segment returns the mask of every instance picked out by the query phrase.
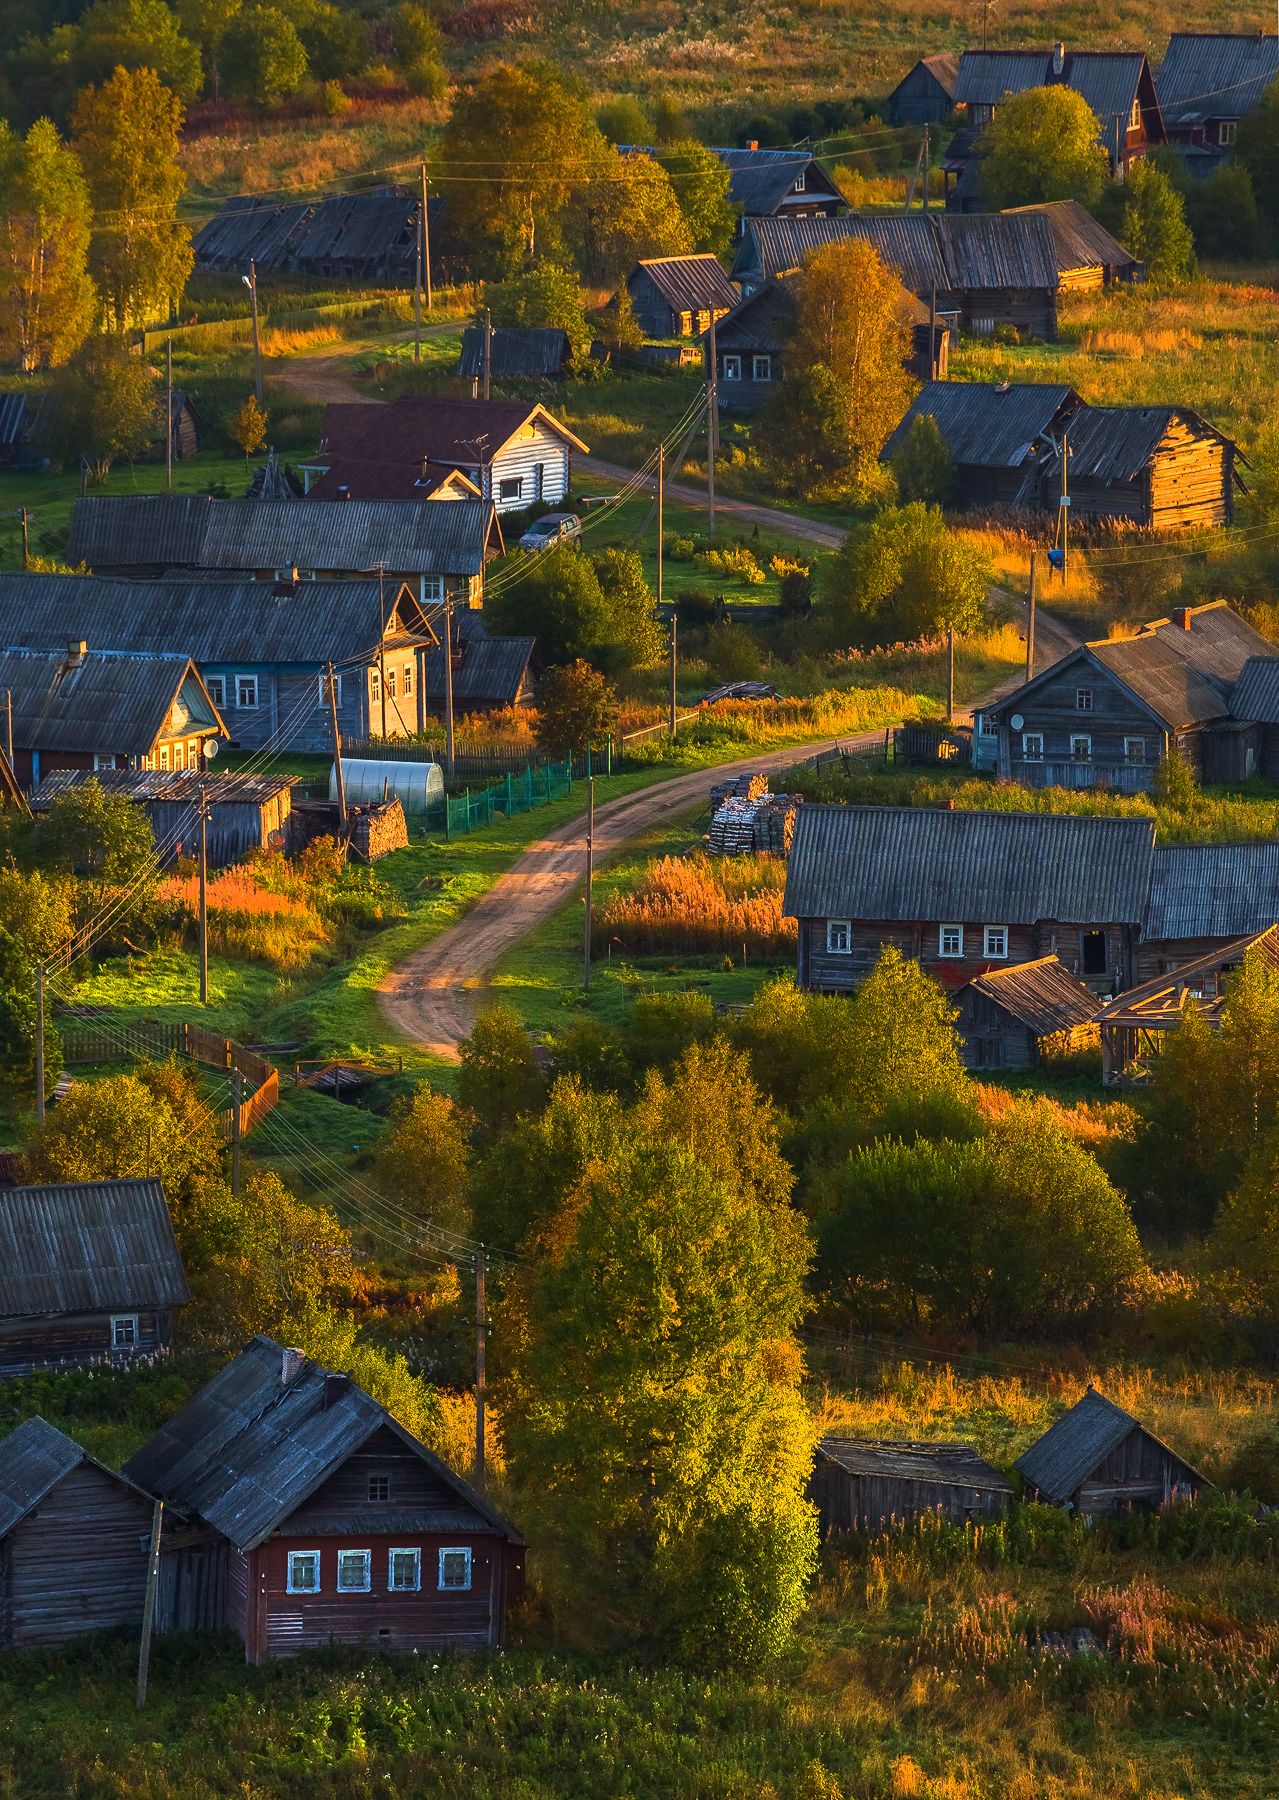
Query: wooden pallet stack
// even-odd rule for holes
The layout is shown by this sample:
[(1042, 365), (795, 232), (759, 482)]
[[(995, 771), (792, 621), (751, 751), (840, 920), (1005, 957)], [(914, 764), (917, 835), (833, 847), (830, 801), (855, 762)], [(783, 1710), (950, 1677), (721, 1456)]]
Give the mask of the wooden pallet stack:
[(711, 807), (714, 814), (728, 799), (756, 800), (766, 796), (769, 791), (768, 776), (763, 773), (756, 772), (737, 776), (713, 785), (711, 791)]
[(709, 832), (709, 846), (712, 852), (719, 855), (735, 855), (752, 854), (755, 848), (756, 818), (761, 803), (758, 798), (731, 797), (724, 800), (713, 814)]

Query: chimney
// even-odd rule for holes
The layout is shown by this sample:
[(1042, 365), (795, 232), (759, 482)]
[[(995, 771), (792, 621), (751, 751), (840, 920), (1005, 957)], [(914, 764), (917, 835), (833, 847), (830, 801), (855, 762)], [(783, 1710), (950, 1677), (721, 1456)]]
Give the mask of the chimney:
[(1064, 45), (1060, 40), (1052, 45), (1051, 55), (1052, 71), (1054, 78), (1060, 79), (1064, 70)]
[(292, 1384), (302, 1372), (307, 1360), (306, 1356), (299, 1348), (290, 1347), (282, 1349), (281, 1362), (281, 1386), (286, 1387)]
[(85, 660), (87, 653), (87, 640), (77, 640), (68, 642), (67, 668), (71, 669), (80, 666)]
[(1171, 615), (1173, 624), (1188, 632), (1192, 629), (1193, 608), (1181, 607), (1173, 610)]
[(338, 500), (349, 501), (351, 497), (349, 486), (345, 484), (339, 484), (336, 496)]
[(350, 1384), (350, 1378), (343, 1374), (326, 1373), (324, 1380), (322, 1404), (322, 1410), (328, 1410), (344, 1396)]
[(749, 151), (757, 151), (759, 148), (758, 140), (752, 139), (747, 142), (745, 148)]

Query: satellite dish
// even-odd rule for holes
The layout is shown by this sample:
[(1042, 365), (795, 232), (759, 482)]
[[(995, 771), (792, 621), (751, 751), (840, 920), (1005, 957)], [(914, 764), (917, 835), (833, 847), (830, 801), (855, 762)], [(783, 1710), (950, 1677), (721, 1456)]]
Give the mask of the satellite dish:
[(203, 748), (203, 754), (206, 760), (214, 758), (218, 753), (218, 746), (216, 740), (210, 739), (204, 741)]
[(1010, 727), (1015, 731), (1023, 729), (1024, 723), (1024, 717), (1019, 713), (1014, 713), (1010, 718), (1009, 723)]

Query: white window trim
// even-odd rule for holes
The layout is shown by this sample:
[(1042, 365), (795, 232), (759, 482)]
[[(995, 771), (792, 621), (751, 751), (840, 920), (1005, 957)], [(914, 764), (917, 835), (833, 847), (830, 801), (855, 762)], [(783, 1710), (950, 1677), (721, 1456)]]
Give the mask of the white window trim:
[[(238, 709), (255, 709), (259, 704), (260, 685), (258, 674), (237, 674), (233, 676), (234, 705)], [(241, 683), (252, 688), (252, 699), (243, 699), (241, 696)]]
[(206, 689), (213, 704), (220, 709), (226, 704), (226, 680), (225, 676), (204, 676)]
[(752, 356), (752, 379), (757, 382), (772, 382), (772, 354), (760, 353)]
[[(372, 1554), (370, 1549), (356, 1549), (344, 1548), (337, 1551), (337, 1591), (343, 1593), (365, 1593), (372, 1591)], [(344, 1561), (352, 1557), (363, 1558), (364, 1580), (355, 1585), (343, 1579)]]
[(445, 583), (443, 577), (428, 577), (422, 576), (420, 580), (419, 597), (423, 603), (442, 603), (445, 598)]
[[(852, 920), (842, 919), (827, 920), (826, 945), (827, 953), (841, 955), (852, 954)], [(836, 941), (837, 936), (842, 936), (844, 941), (840, 943)]]
[[(388, 1550), (387, 1579), (387, 1590), (391, 1593), (417, 1592), (421, 1590), (421, 1571), (422, 1553), (420, 1547), (415, 1546), (393, 1547)], [(411, 1584), (396, 1584), (394, 1578), (396, 1556), (411, 1556), (414, 1560), (414, 1578)]]
[(1094, 690), (1090, 687), (1077, 687), (1076, 692), (1076, 711), (1091, 713), (1094, 709), (1093, 704)]
[(1232, 120), (1221, 120), (1218, 124), (1218, 145), (1234, 145), (1237, 139), (1237, 122)]
[[(1080, 733), (1072, 733), (1070, 737), (1070, 759), (1074, 762), (1092, 762), (1092, 738), (1090, 734)], [(1077, 754), (1076, 745), (1083, 743), (1087, 746), (1085, 755)]]
[(412, 698), (414, 691), (414, 674), (412, 662), (403, 665), (402, 674), (402, 693), (404, 698)]
[(369, 690), (371, 702), (378, 703), (381, 698), (381, 681), (379, 669), (375, 666), (369, 669)]
[[(1125, 736), (1123, 743), (1125, 761), (1138, 762), (1144, 763), (1146, 759), (1146, 746), (1147, 740), (1143, 737), (1133, 737)], [(1134, 757), (1132, 753), (1132, 746), (1137, 746), (1138, 754)]]
[(806, 182), (807, 170), (801, 170), (796, 178), (793, 191), (797, 193), (804, 193), (806, 190)]
[[(964, 928), (962, 924), (951, 923), (939, 925), (938, 950), (939, 957), (956, 960), (962, 959), (964, 954)], [(957, 933), (957, 948), (949, 951), (945, 946), (948, 933)]]
[(171, 766), (170, 747), (168, 743), (162, 743), (158, 749), (158, 766), (161, 771), (168, 771)]
[[(137, 1314), (111, 1315), (110, 1324), (112, 1349), (134, 1349), (139, 1347), (140, 1339), (140, 1320)], [(132, 1325), (132, 1340), (126, 1342), (119, 1341), (117, 1334), (121, 1325)]]
[(1023, 760), (1042, 762), (1044, 758), (1043, 732), (1022, 732), (1022, 752)]
[[(457, 1592), (469, 1591), (472, 1587), (473, 1571), (473, 1552), (470, 1546), (441, 1547), (438, 1553), (438, 1591)], [(464, 1583), (446, 1583), (444, 1577), (446, 1557), (460, 1554), (466, 1558), (466, 1579)]]
[(389, 667), (386, 671), (385, 678), (387, 698), (393, 700), (398, 697), (397, 692), (398, 686), (395, 667)]
[[(320, 1549), (309, 1550), (288, 1551), (286, 1569), (286, 1592), (292, 1594), (315, 1595), (321, 1591), (322, 1583), (322, 1564)], [(315, 1576), (315, 1586), (297, 1586), (294, 1582), (294, 1572), (295, 1562), (303, 1558), (314, 1558)]]
[[(498, 488), (498, 497), (500, 502), (505, 504), (511, 501), (523, 499), (523, 476), (499, 477)], [(507, 492), (511, 488), (514, 492)]]
[[(984, 929), (984, 957), (993, 960), (1007, 960), (1009, 956), (1009, 928), (1005, 925), (987, 925)], [(1002, 948), (992, 948), (992, 935), (996, 933), (1000, 934), (1002, 941)]]
[(739, 353), (725, 353), (722, 360), (723, 364), (722, 372), (724, 381), (740, 381), (742, 377), (742, 359)]
[(115, 769), (117, 760), (115, 753), (106, 753), (94, 752), (93, 771), (107, 771)]
[[(327, 672), (317, 675), (317, 701), (320, 706), (327, 707), (329, 703), (329, 677)], [(332, 677), (337, 707), (341, 707), (343, 699), (343, 676), (338, 672)]]

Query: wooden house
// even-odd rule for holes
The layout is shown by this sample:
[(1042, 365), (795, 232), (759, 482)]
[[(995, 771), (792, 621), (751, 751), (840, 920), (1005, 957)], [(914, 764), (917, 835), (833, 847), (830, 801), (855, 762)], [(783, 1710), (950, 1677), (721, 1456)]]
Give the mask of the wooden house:
[(1207, 177), (1233, 153), (1240, 122), (1255, 112), (1279, 74), (1279, 37), (1258, 32), (1234, 33), (1173, 32), (1157, 75), (1159, 99), (1169, 141), (1194, 174)]
[[(84, 638), (73, 638), (54, 650), (0, 646), (0, 692), (6, 703), (0, 725), (12, 738), (14, 775), (24, 787), (34, 787), (45, 773), (55, 770), (135, 770), (151, 767), (197, 768), (201, 765), (203, 744), (228, 737), (226, 727), (204, 681), (189, 656), (183, 654), (91, 648)], [(82, 624), (93, 622), (88, 607)]]
[[(568, 496), (574, 451), (585, 455), (589, 448), (544, 406), (526, 401), (403, 398), (387, 406), (369, 402), (332, 404), (325, 409), (319, 453), (312, 466), (324, 469), (310, 490), (316, 500), (402, 502), (446, 498), (440, 483), (457, 474), (464, 475), (501, 514), (521, 511), (538, 502), (556, 506)], [(448, 506), (430, 505), (429, 513), (453, 512), (468, 502), (450, 499)]]
[[(559, 327), (494, 327), (489, 334), (489, 365), (491, 378), (498, 380), (535, 380), (559, 383), (572, 361), (572, 349), (567, 333)], [(457, 375), (473, 382), (482, 380), (484, 369), (484, 330), (482, 326), (470, 326), (463, 332)]]
[(1248, 772), (1259, 772), (1272, 781), (1279, 780), (1279, 662), (1269, 646), (1266, 653), (1249, 658), (1232, 690), (1230, 710), (1232, 718), (1248, 728), (1254, 744), (1254, 761)]
[(0, 1192), (0, 1377), (17, 1377), (41, 1368), (122, 1363), (168, 1350), (172, 1337), (172, 1314), (190, 1298), (161, 1183), (151, 1178), (14, 1187)]
[(957, 1021), (965, 1065), (973, 1070), (1033, 1068), (1039, 1061), (1045, 1044), (1050, 1039), (1065, 1050), (1081, 1049), (1097, 1042), (1096, 1020), (1102, 1007), (1095, 992), (1071, 974), (1054, 954), (1021, 964), (992, 966), (969, 981), (956, 997)]
[(1082, 403), (1074, 390), (1065, 385), (1042, 383), (986, 383), (931, 381), (923, 386), (884, 445), (880, 457), (888, 464), (906, 447), (916, 418), (932, 417), (949, 450), (955, 473), (955, 504), (962, 508), (987, 511), (993, 508), (1036, 508), (1044, 495), (1043, 466), (1055, 440), (1078, 413)]
[[(1068, 483), (1072, 519), (1117, 521), (1163, 532), (1184, 529), (1208, 529), (1233, 523), (1235, 487), (1240, 485), (1237, 445), (1198, 414), (1184, 407), (1087, 406), (1069, 420)], [(1051, 506), (1060, 484), (1060, 444), (1048, 444), (1042, 462), (1042, 505)]]
[(154, 1506), (151, 1496), (125, 1477), (112, 1471), (38, 1415), (27, 1419), (0, 1439), (0, 1652), (51, 1648), (100, 1630), (121, 1629), (136, 1633), (141, 1627), (147, 1578), (147, 1550)]
[[(260, 275), (274, 273), (299, 274), (331, 282), (409, 288), (417, 279), (417, 245), (420, 228), (420, 199), (415, 189), (386, 188), (362, 193), (337, 195), (316, 201), (280, 202), (251, 195), (231, 197), (194, 236), (195, 268), (201, 272), (246, 273), (251, 259)], [(437, 226), (437, 207), (429, 207), (432, 231)]]
[(809, 1494), (817, 1509), (823, 1542), (853, 1533), (875, 1533), (931, 1514), (959, 1525), (1005, 1512), (1012, 1500), (1012, 1484), (966, 1444), (891, 1441), (826, 1436), (818, 1443)]
[(1279, 970), (1279, 924), (1271, 924), (1261, 931), (1185, 961), (1169, 963), (1168, 970), (1115, 997), (1099, 1014), (1103, 1083), (1109, 1087), (1144, 1078), (1166, 1042), (1168, 1033), (1179, 1028), (1188, 1010), (1193, 1008), (1210, 1027), (1219, 1028), (1229, 980), (1250, 953), (1258, 956), (1273, 970)]
[(1139, 280), (1144, 266), (1077, 201), (1068, 199), (1008, 209), (1009, 216), (1039, 216), (1046, 220), (1051, 231), (1058, 268), (1058, 292), (1085, 291)]
[(164, 1500), (170, 1514), (164, 1544), (156, 1623), (160, 1630), (227, 1628), (237, 1631), (253, 1664), (338, 1642), (379, 1650), (421, 1652), (501, 1648), (508, 1608), (522, 1592), (524, 1541), (479, 1493), (422, 1445), (347, 1375), (325, 1369), (300, 1353), (259, 1335), (129, 1460), (124, 1473)]
[(1140, 983), (1179, 970), (1185, 963), (1226, 949), (1241, 940), (1255, 938), (1279, 924), (1279, 843), (1267, 840), (1245, 843), (1157, 845), (1152, 858), (1150, 886), (1138, 950), (1135, 974)]
[(1193, 1499), (1206, 1484), (1203, 1477), (1136, 1420), (1090, 1385), (1084, 1395), (1015, 1464), (1033, 1498), (1070, 1510), (1085, 1518), (1119, 1515), (1162, 1508), (1178, 1500)]
[(33, 814), (46, 813), (57, 799), (90, 781), (144, 809), (162, 862), (198, 856), (198, 797), (202, 790), (207, 810), (206, 838), (209, 867), (233, 866), (254, 853), (298, 848), (292, 826), (292, 799), (299, 777), (217, 769), (214, 765), (201, 774), (161, 771), (87, 773), (83, 771), (61, 771), (44, 777), (29, 799)]
[(1132, 978), (1135, 945), (1148, 893), (1153, 826), (1149, 820), (904, 807), (815, 804), (799, 809), (787, 873), (783, 913), (798, 920), (797, 979), (801, 988), (826, 993), (851, 992), (866, 978), (886, 945), (893, 945), (952, 991), (993, 967), (1057, 956), (1067, 971), (1102, 993), (1124, 987)]
[(955, 104), (963, 110), (969, 128), (986, 127), (1007, 96), (1056, 85), (1067, 87), (1083, 98), (1099, 121), (1099, 141), (1108, 154), (1112, 178), (1120, 178), (1132, 161), (1167, 142), (1157, 86), (1144, 53), (1136, 51), (1067, 51), (1060, 42), (1045, 50), (967, 50), (960, 58), (955, 87)]
[(1256, 770), (1260, 730), (1232, 715), (1233, 692), (1248, 661), (1256, 656), (1275, 661), (1271, 646), (1223, 600), (1198, 607), (1177, 609), (1171, 616), (1148, 623), (1133, 637), (1082, 644), (983, 712), (998, 736), (998, 776), (1031, 786), (1106, 787), (1129, 793), (1150, 789), (1158, 765), (1171, 753), (1182, 757), (1207, 781), (1240, 781)]
[(0, 468), (31, 470), (40, 466), (42, 459), (36, 441), (40, 410), (40, 403), (32, 394), (18, 391), (0, 393)]
[(729, 172), (729, 202), (742, 216), (828, 215), (844, 210), (847, 204), (829, 168), (808, 150), (801, 147), (763, 148), (753, 141), (743, 148), (717, 148), (713, 152)]
[(646, 338), (659, 340), (698, 336), (709, 328), (712, 320), (722, 318), (736, 303), (738, 295), (715, 255), (707, 253), (640, 260), (624, 281), (638, 326)]
[(893, 126), (942, 123), (954, 112), (959, 56), (952, 52), (929, 54), (918, 60), (886, 98), (883, 117)]
[[(486, 632), (481, 614), (469, 612), (454, 615), (452, 645), (452, 685), (454, 712), (457, 717), (524, 707), (532, 704), (536, 669), (534, 639), (530, 636), (497, 636)], [(444, 651), (442, 641), (423, 658), (422, 713), (440, 717), (444, 708)]]

